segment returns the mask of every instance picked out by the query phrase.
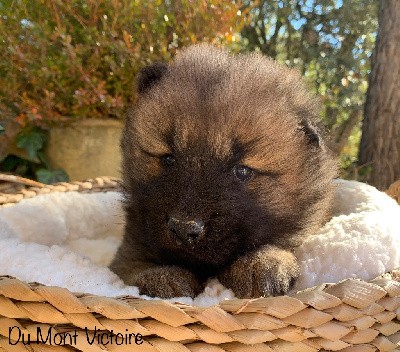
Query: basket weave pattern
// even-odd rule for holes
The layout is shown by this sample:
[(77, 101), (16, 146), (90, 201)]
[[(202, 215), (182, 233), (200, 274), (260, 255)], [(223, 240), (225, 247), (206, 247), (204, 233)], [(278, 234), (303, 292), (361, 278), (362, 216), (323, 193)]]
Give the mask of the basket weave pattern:
[[(26, 283), (8, 276), (0, 276), (0, 351), (100, 351), (189, 352), (252, 352), (275, 351), (279, 352), (350, 351), (359, 352), (400, 350), (400, 271), (395, 271), (368, 282), (350, 279), (334, 284), (325, 284), (288, 296), (252, 299), (237, 299), (224, 301), (216, 306), (205, 308), (158, 300), (145, 300), (128, 296), (111, 298), (87, 294), (73, 293), (63, 288), (46, 286), (36, 283)], [(0, 206), (8, 206), (25, 198), (56, 191), (78, 191), (85, 192), (119, 190), (118, 179), (102, 177), (87, 181), (26, 188), (12, 194), (0, 193)], [(144, 337), (140, 345), (124, 343), (119, 345), (115, 343), (103, 344), (96, 341), (89, 343), (97, 331), (124, 335), (128, 333), (140, 334)], [(43, 331), (44, 339), (50, 328), (54, 333), (75, 333), (77, 337), (71, 344), (68, 338), (61, 345), (36, 343), (38, 327)], [(31, 335), (31, 343), (27, 345), (17, 341), (18, 334)]]
[[(103, 176), (81, 182), (77, 181), (68, 183), (66, 182), (61, 182), (54, 185), (47, 185), (36, 182), (36, 186), (22, 188), (17, 184), (20, 182), (24, 182), (24, 180), (32, 182), (29, 180), (18, 178), (7, 178), (10, 182), (7, 182), (7, 188), (5, 184), (3, 187), (9, 191), (5, 192), (0, 192), (0, 206), (7, 207), (19, 202), (24, 199), (32, 198), (38, 195), (47, 194), (53, 192), (67, 192), (71, 191), (84, 192), (99, 192), (116, 191), (120, 190), (120, 179), (113, 177), (109, 177)], [(17, 182), (15, 187), (11, 182)]]

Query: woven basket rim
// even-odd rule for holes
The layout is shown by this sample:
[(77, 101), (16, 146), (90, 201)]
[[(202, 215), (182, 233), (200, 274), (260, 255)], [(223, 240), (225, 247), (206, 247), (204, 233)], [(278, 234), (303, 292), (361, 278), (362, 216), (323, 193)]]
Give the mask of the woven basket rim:
[[(69, 330), (73, 329), (81, 334), (87, 330), (123, 331), (122, 326), (132, 329), (143, 336), (146, 351), (226, 351), (230, 352), (249, 351), (321, 351), (330, 348), (360, 347), (359, 351), (391, 351), (395, 349), (400, 329), (396, 316), (400, 306), (400, 271), (396, 270), (389, 274), (385, 274), (369, 282), (357, 279), (346, 279), (335, 284), (324, 284), (287, 296), (227, 300), (210, 307), (198, 307), (161, 300), (147, 300), (130, 296), (123, 296), (112, 298), (90, 294), (74, 293), (64, 288), (24, 282), (9, 276), (0, 276), (0, 325), (16, 326), (23, 331), (30, 332), (39, 326), (48, 328), (68, 324)], [(6, 334), (0, 327), (0, 346), (7, 351)], [(86, 352), (89, 346), (72, 346)], [(102, 346), (102, 350), (116, 351)], [(59, 351), (58, 347), (50, 350)]]
[[(308, 294), (315, 292), (331, 292), (336, 291), (338, 287), (352, 285), (356, 286), (358, 285), (367, 287), (378, 286), (385, 289), (392, 296), (400, 294), (400, 267), (378, 276), (371, 280), (364, 280), (357, 278), (347, 278), (334, 283), (324, 283), (282, 296), (250, 298), (242, 299), (237, 298), (224, 300), (214, 306), (227, 306), (226, 302), (234, 302), (238, 307), (237, 311), (231, 308), (228, 310), (237, 314), (253, 305), (258, 306), (257, 302), (263, 302), (274, 301), (279, 297), (290, 297), (294, 298), (299, 295)], [(0, 275), (0, 294), (13, 299), (24, 301), (30, 301), (34, 294), (25, 296), (27, 292), (25, 288), (29, 288), (30, 291), (35, 292), (45, 287), (55, 289), (60, 289), (59, 293), (64, 291), (77, 298), (88, 297), (99, 297), (103, 298), (107, 301), (115, 299), (118, 300), (130, 300), (149, 302), (165, 302), (183, 309), (190, 307), (196, 310), (203, 310), (208, 308), (206, 307), (189, 305), (183, 302), (175, 301), (175, 302), (158, 298), (150, 300), (130, 295), (123, 295), (112, 297), (82, 292), (73, 292), (66, 288), (56, 286), (46, 285), (39, 282), (27, 282), (10, 275)], [(52, 300), (48, 297), (42, 296), (41, 302), (46, 301), (50, 303)], [(363, 305), (363, 303), (358, 303), (354, 302), (350, 305)], [(390, 287), (394, 283), (395, 287)], [(7, 290), (3, 290), (5, 286)]]
[[(24, 185), (24, 187), (16, 192), (8, 193), (4, 193), (0, 192), (0, 207), (13, 205), (24, 199), (31, 198), (37, 196), (54, 192), (68, 192), (72, 191), (83, 192), (96, 192), (119, 191), (122, 189), (122, 182), (120, 178), (111, 176), (102, 176), (82, 181), (62, 182), (51, 185), (41, 183), (13, 175), (0, 174), (0, 180), (6, 180)], [(397, 201), (400, 206), (400, 180), (397, 180), (389, 186), (385, 193)]]
[[(34, 181), (35, 185), (28, 185), (17, 191), (12, 193), (0, 193), (0, 207), (6, 207), (11, 206), (25, 199), (31, 198), (55, 192), (71, 192), (73, 191), (85, 193), (93, 192), (97, 192), (120, 191), (122, 188), (120, 179), (116, 177), (106, 176), (102, 176), (82, 181), (62, 182), (51, 185), (41, 183)], [(15, 182), (10, 178), (6, 178), (12, 182), (21, 183), (31, 181), (23, 178), (15, 178)]]
[[(400, 268), (368, 282), (360, 279), (346, 279), (336, 283), (327, 283), (288, 295), (275, 297), (226, 300), (207, 308), (159, 300), (151, 300), (130, 296), (108, 297), (85, 293), (75, 293), (65, 288), (25, 282), (6, 275), (0, 277), (0, 350), (11, 351), (6, 331), (1, 326), (19, 326), (24, 332), (31, 332), (39, 326), (62, 326), (66, 324), (83, 335), (84, 328), (124, 332), (127, 327), (141, 333), (145, 339), (143, 351), (214, 351), (218, 352), (259, 351), (314, 351), (327, 350), (360, 351), (393, 351), (400, 342)], [(56, 185), (31, 186), (12, 194), (0, 194), (0, 206), (10, 206), (24, 199), (54, 192), (96, 192), (119, 191), (121, 187), (120, 179), (112, 177), (99, 177), (81, 182), (60, 183)], [(44, 345), (48, 351), (70, 350), (70, 346), (81, 351), (98, 351), (103, 350), (116, 351), (115, 347), (84, 345), (49, 346)]]

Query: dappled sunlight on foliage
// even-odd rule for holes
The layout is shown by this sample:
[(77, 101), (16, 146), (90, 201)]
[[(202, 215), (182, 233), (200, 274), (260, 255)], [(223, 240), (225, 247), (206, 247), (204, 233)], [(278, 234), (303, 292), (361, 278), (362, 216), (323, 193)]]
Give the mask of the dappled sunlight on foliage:
[[(171, 1), (151, 0), (70, 0), (0, 0), (0, 142), (13, 143), (13, 148), (0, 148), (0, 164), (12, 149), (18, 152), (18, 157), (27, 158), (33, 151), (15, 144), (21, 134), (31, 133), (33, 126), (44, 129), (84, 118), (123, 118), (127, 107), (135, 98), (133, 86), (135, 77), (140, 68), (154, 61), (169, 61), (181, 47), (204, 41), (226, 46), (234, 52), (259, 51), (301, 71), (314, 93), (320, 97), (322, 105), (321, 119), (331, 132), (335, 151), (339, 156), (345, 177), (362, 177), (356, 166), (361, 122), (370, 69), (370, 57), (374, 46), (377, 27), (377, 4), (375, 0), (344, 1), (340, 0), (252, 0), (224, 1), (184, 0)], [(4, 138), (4, 127), (12, 125), (1, 121), (12, 121), (18, 125), (19, 132)]]
[[(134, 98), (134, 78), (140, 68), (154, 61), (168, 61), (183, 46), (203, 41), (221, 44), (231, 43), (242, 23), (238, 4), (230, 1), (179, 0), (175, 1), (98, 0), (0, 0), (0, 124), (1, 128), (0, 143), (6, 145), (0, 148), (0, 169), (40, 179), (45, 182), (66, 180), (64, 173), (50, 169), (44, 153), (47, 137), (46, 130), (54, 124), (58, 125), (85, 118), (123, 118), (127, 107)], [(5, 136), (4, 129), (10, 128), (13, 124), (13, 133)]]
[(126, 107), (132, 98), (134, 77), (139, 68), (153, 61), (168, 60), (182, 46), (201, 41), (228, 42), (242, 20), (237, 14), (238, 6), (229, 1), (180, 0), (176, 1), (79, 1), (1, 0), (0, 5), (2, 16), (0, 23), (0, 32), (3, 39), (0, 43), (2, 59), (0, 63), (0, 87), (1, 92), (0, 113), (15, 118), (21, 125), (32, 124), (42, 125), (72, 117), (87, 118), (121, 118)]
[(241, 32), (242, 38), (241, 44), (242, 50), (256, 50), (271, 56), (277, 60), (300, 70), (316, 94), (320, 97), (323, 107), (321, 117), (328, 129), (332, 131), (334, 149), (337, 154), (342, 153), (342, 167), (349, 167), (349, 161), (356, 162), (359, 141), (360, 125), (362, 119), (370, 69), (370, 57), (374, 47), (377, 28), (377, 2), (373, 0), (340, 1), (336, 0), (279, 0), (244, 0), (244, 8), (248, 10), (247, 23)]

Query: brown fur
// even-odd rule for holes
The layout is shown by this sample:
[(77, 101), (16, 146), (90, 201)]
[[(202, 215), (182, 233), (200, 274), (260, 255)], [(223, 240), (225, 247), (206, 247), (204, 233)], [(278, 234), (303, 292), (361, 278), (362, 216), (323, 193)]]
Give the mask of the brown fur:
[[(142, 293), (159, 297), (194, 296), (201, 290), (201, 285), (209, 276), (216, 276), (240, 297), (249, 297), (285, 294), (299, 275), (296, 260), (291, 251), (304, 237), (313, 233), (327, 218), (332, 195), (332, 180), (336, 172), (336, 166), (317, 127), (318, 111), (315, 101), (309, 94), (298, 73), (258, 54), (232, 56), (225, 51), (205, 44), (186, 48), (170, 65), (156, 64), (144, 69), (139, 78), (139, 99), (128, 117), (122, 140), (123, 164), (123, 182), (125, 191), (126, 234), (111, 267), (127, 284), (138, 285)], [(168, 222), (171, 217), (189, 220), (201, 220), (205, 229), (196, 243), (179, 243)], [(238, 165), (244, 165), (254, 170), (254, 176), (244, 181), (237, 178), (232, 170)]]

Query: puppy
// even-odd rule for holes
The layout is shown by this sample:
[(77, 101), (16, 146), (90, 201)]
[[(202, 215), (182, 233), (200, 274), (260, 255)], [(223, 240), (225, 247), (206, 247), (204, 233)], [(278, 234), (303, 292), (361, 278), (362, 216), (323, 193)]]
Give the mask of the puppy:
[(123, 156), (123, 183), (125, 198), (126, 227), (124, 239), (110, 267), (126, 284), (139, 286), (141, 294), (163, 298), (198, 295), (206, 278), (216, 277), (239, 297), (245, 298), (286, 294), (300, 273), (293, 250), (305, 236), (312, 235), (327, 219), (333, 191), (332, 180), (336, 174), (336, 165), (317, 126), (318, 112), (316, 101), (309, 94), (298, 73), (258, 54), (231, 56), (227, 51), (203, 44), (192, 46), (181, 52), (171, 64), (156, 63), (141, 70), (138, 80), (138, 100), (128, 115), (121, 143)]

